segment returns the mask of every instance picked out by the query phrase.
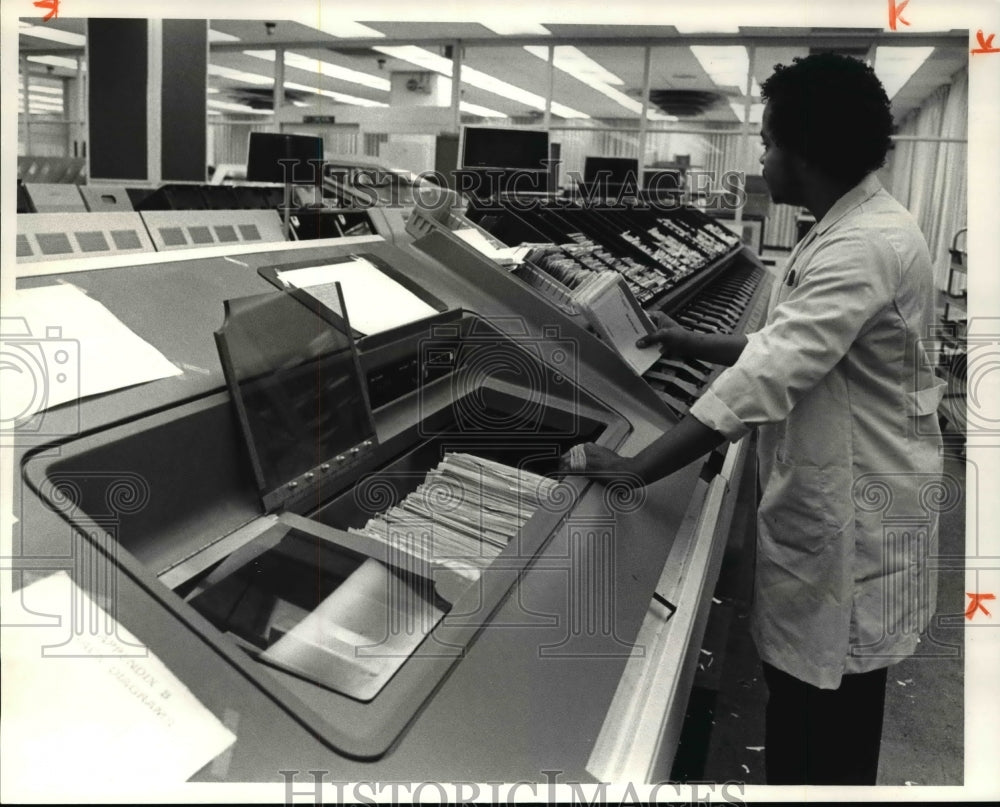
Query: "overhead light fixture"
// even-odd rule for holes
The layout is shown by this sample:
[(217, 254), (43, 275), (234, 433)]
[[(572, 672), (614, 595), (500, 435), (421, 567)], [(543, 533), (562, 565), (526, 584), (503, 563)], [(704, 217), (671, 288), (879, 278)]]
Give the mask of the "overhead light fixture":
[(891, 101), (909, 79), (927, 59), (933, 51), (933, 47), (876, 46), (874, 70), (884, 87), (888, 97)]
[[(611, 85), (623, 85), (624, 83), (618, 76), (608, 70), (574, 46), (555, 46), (553, 57), (553, 63), (556, 68), (570, 74), (587, 83), (596, 82)], [(525, 46), (524, 50), (547, 62), (549, 46)]]
[(250, 106), (241, 104), (210, 99), (206, 102), (208, 107), (220, 110), (260, 115), (272, 115), (274, 110), (266, 110), (256, 109)]
[(482, 106), (463, 101), (460, 104), (460, 111), (481, 117), (492, 118), (505, 118), (510, 117), (505, 113)]
[(550, 31), (542, 25), (523, 18), (517, 14), (509, 14), (502, 17), (492, 18), (488, 21), (480, 21), (480, 24), (496, 33), (501, 35), (514, 36), (538, 35), (545, 36), (551, 35)]
[[(54, 67), (61, 67), (70, 70), (75, 71), (79, 68), (79, 63), (77, 59), (66, 57), (49, 55), (43, 56), (30, 56), (26, 57), (29, 62), (48, 65)], [(82, 69), (86, 69), (84, 64)]]
[(340, 103), (348, 104), (357, 106), (374, 107), (388, 107), (386, 103), (329, 90), (313, 87), (299, 83), (286, 81), (283, 86), (287, 89), (292, 89), (304, 91), (332, 99)]
[[(740, 33), (740, 29), (739, 25), (707, 21), (703, 19), (693, 19), (687, 22), (675, 22), (674, 26), (677, 31), (682, 34), (713, 33)], [(699, 15), (704, 14), (700, 10)]]
[[(642, 103), (610, 85), (624, 85), (624, 81), (574, 46), (555, 46), (553, 57), (553, 66), (587, 84), (589, 88), (603, 94), (626, 109), (638, 115), (642, 113)], [(524, 46), (526, 51), (547, 62), (549, 48), (545, 46)], [(647, 120), (678, 120), (653, 109), (647, 109)]]
[[(55, 99), (48, 97), (35, 95), (34, 93), (29, 93), (29, 102), (31, 106), (35, 106), (63, 111), (63, 103), (61, 99)], [(23, 95), (19, 92), (19, 101), (23, 106)]]
[[(527, 91), (470, 67), (462, 66), (461, 77), (463, 83), (540, 110), (545, 110), (545, 99), (537, 94)], [(450, 78), (452, 77), (452, 61), (417, 46), (375, 46), (374, 49), (394, 58), (409, 62), (425, 69), (433, 71)], [(551, 109), (553, 113), (564, 118), (575, 118), (590, 119), (589, 115), (553, 101)]]
[(212, 64), (207, 65), (207, 74), (236, 81), (263, 86), (269, 86), (273, 85), (273, 76), (266, 76)]
[(86, 36), (46, 26), (28, 24), (20, 26), (19, 31), (20, 36), (27, 36), (45, 39), (63, 44), (75, 46), (84, 46), (86, 43)]
[[(387, 79), (294, 52), (285, 51), (284, 65), (335, 79), (370, 87), (387, 93), (390, 89), (391, 82)], [(244, 50), (243, 54), (272, 62), (276, 61), (275, 50)]]
[(43, 93), (61, 96), (64, 94), (61, 86), (39, 83), (37, 79), (30, 81), (29, 90), (32, 93)]
[(745, 46), (690, 46), (692, 53), (717, 86), (722, 87), (734, 86), (745, 89), (749, 67), (749, 56)]
[(208, 42), (222, 42), (239, 41), (240, 37), (223, 32), (210, 28), (208, 30)]
[(316, 14), (299, 17), (289, 17), (290, 20), (320, 31), (325, 34), (339, 38), (385, 38), (384, 34), (374, 29), (344, 17), (336, 17), (324, 7), (322, 15)]

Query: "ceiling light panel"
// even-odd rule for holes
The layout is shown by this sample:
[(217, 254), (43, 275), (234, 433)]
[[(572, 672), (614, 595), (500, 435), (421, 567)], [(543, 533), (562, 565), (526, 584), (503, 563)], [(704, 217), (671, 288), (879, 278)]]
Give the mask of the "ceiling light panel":
[[(545, 110), (545, 98), (463, 64), (461, 73), (462, 83), (472, 86), (539, 110)], [(385, 54), (451, 78), (452, 74), (452, 64), (451, 60), (416, 46), (376, 46), (374, 49)], [(588, 119), (589, 115), (554, 101), (551, 108), (553, 113), (561, 117)]]
[(286, 81), (284, 84), (285, 89), (290, 89), (303, 91), (326, 97), (341, 103), (359, 106), (374, 107), (387, 107), (387, 103), (321, 88), (314, 87), (299, 83)]
[(215, 64), (209, 64), (206, 71), (209, 75), (240, 82), (262, 86), (272, 86), (274, 81), (273, 76), (268, 76), (230, 68)]
[(32, 25), (27, 25), (22, 25), (19, 29), (19, 35), (26, 36), (35, 37), (63, 44), (81, 47), (86, 44), (86, 36), (46, 26)]
[(75, 72), (78, 68), (78, 60), (73, 58), (49, 55), (43, 56), (27, 56), (27, 61), (40, 64), (43, 64), (55, 67), (61, 67)]
[(274, 111), (256, 109), (246, 105), (235, 103), (215, 100), (210, 98), (206, 103), (209, 108), (246, 114), (267, 115), (272, 115)]
[(876, 74), (882, 82), (888, 98), (892, 99), (933, 52), (934, 47), (898, 47), (882, 46), (876, 48), (874, 68)]
[(506, 36), (527, 36), (531, 35), (540, 36), (547, 36), (551, 33), (544, 25), (529, 20), (523, 16), (515, 14), (508, 14), (500, 18), (493, 18), (479, 22), (485, 27), (498, 34)]
[(226, 42), (239, 41), (240, 37), (211, 28), (208, 29), (208, 42)]
[[(611, 85), (620, 85), (624, 83), (621, 78), (606, 69), (577, 48), (573, 46), (556, 46), (554, 50), (553, 63), (556, 68), (573, 75), (583, 81), (589, 83), (593, 81)], [(525, 46), (525, 50), (548, 63), (549, 48), (545, 46)]]
[(745, 88), (749, 69), (749, 56), (745, 46), (691, 46), (690, 50), (705, 71), (718, 87), (730, 87)]
[[(390, 80), (381, 77), (360, 71), (355, 70), (313, 57), (286, 50), (284, 60), (286, 66), (291, 67), (311, 73), (346, 82), (358, 84), (389, 93), (390, 87)], [(276, 60), (275, 50), (244, 50), (245, 55), (272, 62)]]
[[(553, 63), (554, 67), (585, 83), (590, 89), (600, 93), (635, 115), (642, 115), (642, 102), (616, 88), (626, 84), (621, 78), (574, 46), (558, 46), (553, 49)], [(525, 50), (547, 63), (549, 56), (549, 48), (545, 46), (524, 46)], [(664, 114), (658, 110), (647, 109), (647, 120), (676, 120), (676, 118)]]

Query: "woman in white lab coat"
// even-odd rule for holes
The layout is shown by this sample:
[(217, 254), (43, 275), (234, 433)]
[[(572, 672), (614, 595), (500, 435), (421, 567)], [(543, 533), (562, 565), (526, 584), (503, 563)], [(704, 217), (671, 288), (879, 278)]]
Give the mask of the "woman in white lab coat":
[(925, 241), (911, 215), (881, 187), (873, 172), (884, 163), (892, 122), (887, 95), (870, 67), (847, 57), (825, 54), (778, 66), (762, 88), (767, 103), (762, 124), (762, 172), (774, 202), (806, 206), (818, 222), (794, 249), (783, 275), (774, 279), (765, 326), (747, 336), (695, 334), (670, 321), (647, 341), (661, 342), (666, 353), (729, 365), (679, 424), (634, 457), (626, 458), (592, 444), (576, 447), (562, 460), (564, 468), (606, 480), (619, 476), (650, 482), (677, 470), (718, 445), (757, 429), (760, 497), (752, 629), (769, 688), (766, 737), (767, 777), (771, 784), (875, 784), (887, 666), (913, 653), (934, 609), (937, 585), (925, 560), (936, 553), (938, 499), (941, 492), (941, 439), (935, 412), (943, 390), (922, 347), (931, 327), (934, 296), (931, 264)]

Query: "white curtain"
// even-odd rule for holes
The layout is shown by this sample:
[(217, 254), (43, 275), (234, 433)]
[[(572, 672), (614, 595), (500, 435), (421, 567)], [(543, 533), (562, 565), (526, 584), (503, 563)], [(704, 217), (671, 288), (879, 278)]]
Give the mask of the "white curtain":
[[(967, 219), (967, 145), (963, 143), (940, 143), (935, 173), (933, 198), (944, 201), (938, 209), (939, 214), (934, 232), (927, 231), (935, 265), (936, 282), (941, 289), (946, 287), (950, 261), (949, 248), (958, 230), (965, 227)], [(953, 80), (944, 110), (940, 137), (967, 139), (968, 73), (964, 69)]]
[[(945, 288), (950, 260), (948, 250), (956, 232), (965, 226), (967, 214), (967, 147), (965, 143), (897, 141), (892, 156), (892, 194), (913, 213), (927, 241), (935, 268), (936, 283), (941, 288)], [(966, 140), (968, 120), (968, 71), (964, 68), (952, 78), (951, 83), (935, 90), (918, 110), (914, 111), (901, 122), (898, 131), (899, 135)]]

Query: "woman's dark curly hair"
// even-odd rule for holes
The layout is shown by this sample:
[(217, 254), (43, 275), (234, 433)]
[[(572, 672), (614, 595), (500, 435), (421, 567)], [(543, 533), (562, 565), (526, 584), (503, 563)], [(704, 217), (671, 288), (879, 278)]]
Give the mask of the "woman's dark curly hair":
[(832, 53), (824, 53), (794, 59), (791, 66), (776, 65), (773, 74), (762, 84), (762, 96), (769, 104), (769, 134), (777, 146), (798, 156), (830, 177), (856, 184), (866, 175), (884, 164), (893, 126), (890, 104), (884, 89), (871, 67), (856, 59)]

